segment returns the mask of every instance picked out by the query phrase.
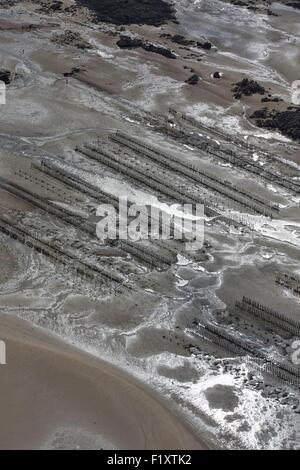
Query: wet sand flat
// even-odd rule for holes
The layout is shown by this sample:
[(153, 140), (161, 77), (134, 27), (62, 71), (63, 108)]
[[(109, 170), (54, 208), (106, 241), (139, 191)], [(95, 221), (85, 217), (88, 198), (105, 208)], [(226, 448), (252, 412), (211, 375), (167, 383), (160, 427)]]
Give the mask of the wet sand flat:
[(1, 387), (0, 413), (2, 422), (7, 424), (0, 429), (0, 449), (24, 449), (50, 447), (53, 437), (62, 434), (77, 435), (76, 446), (80, 446), (85, 436), (93, 436), (94, 442), (102, 447), (107, 443), (110, 448), (129, 449), (203, 449), (207, 447), (192, 431), (151, 392), (147, 391), (145, 387), (117, 368), (80, 351), (46, 334), (21, 320), (4, 315), (0, 316), (0, 338), (6, 343), (7, 353), (7, 364), (0, 366)]

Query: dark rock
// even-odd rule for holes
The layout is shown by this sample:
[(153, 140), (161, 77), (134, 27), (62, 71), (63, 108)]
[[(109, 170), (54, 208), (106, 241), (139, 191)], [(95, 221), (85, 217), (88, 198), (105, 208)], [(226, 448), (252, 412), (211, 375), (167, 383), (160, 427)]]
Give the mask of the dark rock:
[(50, 8), (54, 11), (62, 11), (63, 7), (63, 2), (58, 0), (51, 2)]
[(218, 79), (219, 79), (223, 76), (219, 73), (221, 72), (216, 71), (218, 72), (216, 72), (213, 74), (213, 78)]
[(271, 5), (273, 0), (266, 0), (262, 2), (263, 1), (257, 0), (227, 0), (227, 1), (236, 6), (238, 6), (246, 8), (250, 11), (274, 16), (280, 16), (268, 8), (268, 6)]
[(45, 2), (37, 2), (35, 3), (39, 3), (40, 6), (39, 11), (43, 13), (50, 14), (58, 12), (64, 11), (64, 6), (62, 1), (60, 0), (51, 0), (53, 1)]
[(75, 47), (81, 49), (91, 49), (93, 46), (83, 39), (81, 35), (77, 32), (72, 31), (67, 29), (64, 33), (60, 34), (55, 34), (51, 39), (51, 41), (64, 46), (70, 46)]
[(199, 80), (199, 76), (197, 74), (193, 74), (190, 78), (185, 81), (185, 83), (189, 84), (190, 85), (194, 85), (198, 84)]
[(161, 46), (155, 45), (151, 43), (147, 42), (145, 42), (142, 46), (143, 49), (147, 51), (156, 53), (164, 56), (171, 59), (176, 59), (177, 57), (173, 52), (168, 49)]
[(73, 67), (70, 72), (66, 72), (62, 75), (67, 78), (68, 77), (72, 77), (73, 75), (82, 71), (84, 71), (84, 70), (77, 67)]
[(197, 47), (203, 49), (209, 50), (212, 48), (212, 44), (210, 42), (206, 41), (204, 43), (197, 41), (185, 38), (183, 35), (178, 35), (180, 34), (173, 35), (165, 33), (164, 33), (160, 35), (160, 37), (171, 40), (173, 42), (182, 46), (192, 46)]
[(263, 103), (270, 102), (282, 102), (283, 100), (281, 98), (277, 97), (273, 97), (267, 96), (269, 97), (265, 97), (261, 99), (262, 104)]
[(12, 7), (16, 5), (18, 2), (18, 0), (0, 0), (0, 8), (7, 8), (7, 9)]
[(146, 51), (156, 53), (172, 59), (176, 59), (177, 57), (173, 52), (166, 48), (162, 46), (153, 44), (149, 42), (143, 41), (142, 39), (134, 37), (126, 36), (122, 35), (118, 41), (117, 42), (118, 47), (123, 48), (131, 49), (136, 48), (141, 48), (145, 50)]
[(267, 108), (263, 108), (263, 109), (258, 110), (253, 113), (250, 117), (250, 118), (255, 119), (265, 119), (269, 117), (270, 117), (270, 112)]
[(278, 17), (280, 15), (274, 12), (268, 8), (267, 10), (266, 8), (266, 13), (267, 15), (272, 16)]
[(126, 48), (128, 49), (133, 48), (137, 48), (142, 47), (143, 43), (142, 39), (137, 38), (133, 38), (129, 36), (123, 36), (123, 34), (117, 42), (117, 46), (121, 48)]
[(11, 83), (12, 79), (12, 73), (10, 71), (2, 69), (1, 71), (0, 69), (0, 81), (4, 82), (7, 85)]
[(285, 111), (279, 111), (275, 110), (269, 111), (266, 109), (256, 111), (249, 117), (255, 120), (258, 127), (263, 128), (270, 130), (276, 130), (280, 131), (283, 135), (296, 140), (300, 140), (300, 106), (294, 107)]
[(300, 9), (300, 4), (299, 0), (297, 1), (295, 1), (287, 3), (287, 6), (289, 6), (296, 9)]
[(27, 32), (38, 30), (41, 27), (37, 24), (23, 24), (21, 28), (22, 28), (22, 31)]
[(211, 43), (207, 41), (203, 43), (199, 42), (197, 42), (197, 46), (203, 49), (207, 50), (211, 50), (212, 46), (212, 43)]
[(161, 33), (160, 36), (161, 38), (170, 39), (172, 38), (172, 35), (168, 33)]
[(184, 36), (180, 35), (175, 35), (171, 37), (172, 42), (182, 45), (186, 46), (190, 46), (195, 44), (195, 41), (186, 39)]
[(173, 6), (169, 3), (163, 0), (100, 0), (76, 0), (77, 4), (81, 6), (88, 7), (93, 13), (98, 21), (119, 25), (140, 24), (144, 24), (156, 26), (160, 26), (168, 21), (176, 20)]
[(236, 99), (240, 99), (243, 96), (251, 96), (255, 94), (260, 94), (262, 95), (266, 93), (266, 91), (264, 87), (263, 87), (257, 82), (253, 80), (249, 80), (248, 78), (244, 78), (241, 82), (236, 83), (233, 89), (233, 94)]

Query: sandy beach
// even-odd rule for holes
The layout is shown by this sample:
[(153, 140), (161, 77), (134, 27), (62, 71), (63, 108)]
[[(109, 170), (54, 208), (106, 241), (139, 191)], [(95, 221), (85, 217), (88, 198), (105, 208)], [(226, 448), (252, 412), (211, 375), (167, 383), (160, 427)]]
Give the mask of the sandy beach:
[(61, 448), (82, 448), (149, 449), (204, 449), (208, 447), (154, 393), (128, 375), (117, 368), (64, 343), (26, 322), (6, 315), (0, 315), (0, 338), (6, 343), (7, 353), (7, 364), (0, 366), (1, 388), (0, 410), (1, 422), (6, 424), (0, 428), (0, 449)]

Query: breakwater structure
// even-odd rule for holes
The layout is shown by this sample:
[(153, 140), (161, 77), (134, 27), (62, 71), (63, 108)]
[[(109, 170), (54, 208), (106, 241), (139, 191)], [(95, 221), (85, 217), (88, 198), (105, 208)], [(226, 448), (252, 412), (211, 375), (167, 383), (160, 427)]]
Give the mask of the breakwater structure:
[(235, 304), (235, 311), (237, 314), (240, 310), (243, 314), (250, 315), (253, 317), (262, 321), (268, 325), (273, 328), (278, 328), (291, 335), (298, 337), (300, 337), (300, 323), (296, 320), (286, 317), (286, 316), (267, 307), (254, 300), (244, 296), (241, 300), (237, 300)]
[[(184, 143), (188, 144), (213, 157), (222, 160), (231, 165), (260, 177), (267, 182), (275, 184), (297, 195), (300, 195), (300, 181), (271, 168), (267, 165), (261, 166), (259, 162), (253, 159), (253, 149), (246, 144), (242, 147), (236, 148), (236, 144), (224, 139), (224, 134), (218, 134), (217, 139), (223, 139), (222, 146), (220, 142), (205, 138), (205, 136), (197, 135), (189, 133), (183, 128), (170, 128), (167, 132), (171, 137)], [(185, 119), (180, 118), (182, 123), (187, 122), (192, 123), (203, 132), (208, 132), (208, 127), (197, 121), (176, 111), (176, 116), (185, 116)], [(269, 160), (280, 164), (286, 168), (287, 164), (269, 154)], [(292, 166), (291, 171), (295, 174), (296, 169)], [(263, 152), (262, 153), (268, 160), (268, 156)], [(164, 130), (160, 128), (162, 132)]]
[(72, 211), (67, 209), (66, 205), (58, 205), (54, 202), (44, 198), (36, 193), (24, 188), (12, 181), (0, 177), (0, 182), (1, 188), (23, 200), (27, 201), (34, 206), (39, 208), (50, 214), (63, 220), (64, 222), (76, 227), (90, 235), (95, 235), (95, 226), (81, 216), (77, 215)]
[(289, 161), (277, 155), (271, 153), (260, 147), (254, 143), (250, 141), (252, 135), (247, 135), (243, 138), (237, 135), (228, 134), (220, 129), (216, 126), (213, 127), (205, 124), (186, 114), (178, 111), (173, 108), (169, 108), (169, 118), (171, 119), (175, 118), (178, 123), (186, 124), (205, 133), (210, 134), (217, 139), (220, 139), (221, 141), (229, 143), (229, 145), (234, 144), (240, 148), (252, 153), (254, 152), (258, 152), (265, 157), (266, 157), (269, 162), (274, 162), (280, 165), (282, 165), (289, 170), (291, 174), (295, 173), (296, 169), (296, 165)]
[(237, 220), (223, 215), (219, 212), (220, 208), (218, 202), (214, 196), (196, 185), (194, 180), (192, 186), (191, 181), (181, 174), (176, 174), (176, 172), (163, 168), (161, 164), (142, 159), (140, 155), (128, 154), (117, 155), (117, 152), (113, 152), (107, 149), (104, 145), (95, 142), (77, 148), (79, 152), (87, 157), (95, 160), (120, 174), (124, 175), (135, 182), (159, 192), (164, 196), (170, 198), (172, 202), (196, 204), (204, 205), (206, 215), (213, 218), (219, 222), (240, 229), (249, 227), (246, 220)]
[(31, 248), (33, 248), (37, 251), (67, 267), (80, 275), (93, 281), (97, 285), (102, 285), (104, 280), (108, 280), (118, 284), (124, 284), (125, 278), (120, 274), (98, 264), (95, 265), (86, 260), (79, 259), (73, 254), (64, 250), (53, 243), (40, 240), (33, 234), (28, 231), (25, 227), (21, 227), (13, 222), (11, 218), (5, 215), (0, 215), (0, 231), (5, 234)]
[[(119, 199), (116, 197), (102, 190), (92, 183), (84, 180), (77, 175), (69, 171), (65, 168), (49, 160), (44, 160), (41, 162), (33, 164), (34, 168), (44, 172), (52, 177), (56, 178), (70, 187), (80, 191), (92, 198), (98, 202), (112, 205), (117, 211), (119, 208)], [(152, 267), (159, 269), (164, 269), (177, 261), (175, 254), (163, 249), (155, 250), (155, 246), (144, 245), (141, 243), (134, 243), (127, 240), (114, 240), (120, 249)], [(94, 233), (96, 237), (96, 224), (94, 227)]]
[(217, 346), (233, 355), (240, 356), (250, 355), (254, 357), (260, 357), (258, 351), (251, 345), (232, 335), (226, 332), (225, 330), (215, 326), (216, 325), (208, 324), (203, 325), (198, 323), (196, 330), (198, 334), (209, 340)]
[(297, 275), (290, 273), (278, 273), (276, 276), (276, 283), (281, 286), (291, 291), (294, 295), (299, 296), (300, 296), (300, 277)]
[(163, 152), (156, 147), (141, 140), (118, 131), (110, 136), (111, 140), (137, 153), (143, 157), (154, 161), (167, 168), (196, 182), (213, 191), (218, 193), (227, 198), (252, 210), (252, 211), (272, 218), (275, 213), (279, 212), (279, 206), (247, 191), (243, 188), (234, 185), (229, 181), (220, 178), (203, 170), (198, 167), (172, 154)]
[(256, 147), (245, 141), (239, 137), (231, 135), (224, 133), (216, 127), (212, 127), (205, 124), (193, 118), (193, 117), (178, 111), (173, 108), (169, 108), (169, 117), (174, 118), (180, 122), (185, 123), (193, 128), (206, 132), (211, 134), (217, 138), (220, 138), (227, 141), (231, 143), (232, 142), (239, 146), (253, 149), (253, 151)]
[(197, 336), (200, 336), (205, 342), (209, 341), (218, 348), (222, 350), (227, 354), (235, 356), (242, 357), (245, 362), (254, 365), (259, 365), (259, 370), (275, 378), (286, 382), (293, 385), (299, 386), (300, 382), (300, 368), (275, 358), (270, 359), (266, 353), (261, 350), (255, 345), (244, 338), (235, 336), (233, 333), (229, 333), (223, 329), (212, 324), (198, 324), (196, 331)]

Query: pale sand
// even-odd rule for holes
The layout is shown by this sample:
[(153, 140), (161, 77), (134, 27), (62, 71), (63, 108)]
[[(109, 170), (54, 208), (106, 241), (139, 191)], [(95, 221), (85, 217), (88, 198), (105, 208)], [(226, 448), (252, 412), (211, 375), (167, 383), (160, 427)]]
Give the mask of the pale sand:
[(48, 445), (56, 431), (66, 429), (71, 433), (97, 437), (96, 442), (106, 443), (106, 448), (129, 449), (206, 449), (207, 445), (197, 437), (180, 416), (169, 408), (167, 404), (151, 390), (121, 370), (78, 349), (73, 347), (19, 319), (6, 315), (0, 315), (0, 340), (6, 341), (7, 353), (7, 365), (0, 365), (1, 386), (0, 391), (0, 449), (39, 449)]

